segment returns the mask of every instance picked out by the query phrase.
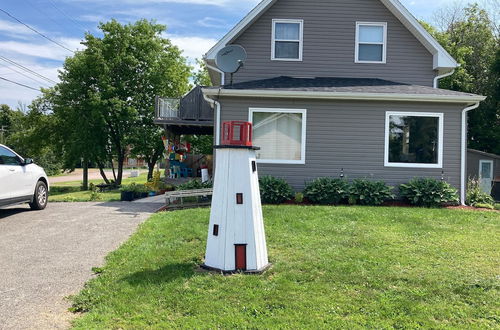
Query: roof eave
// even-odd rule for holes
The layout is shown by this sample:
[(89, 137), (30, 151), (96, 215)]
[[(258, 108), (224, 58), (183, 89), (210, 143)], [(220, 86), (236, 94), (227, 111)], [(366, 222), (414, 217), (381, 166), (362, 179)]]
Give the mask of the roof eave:
[(471, 104), (483, 101), (487, 98), (479, 95), (463, 96), (446, 95), (424, 94), (408, 94), (386, 93), (361, 93), (339, 92), (298, 91), (266, 90), (255, 90), (249, 89), (241, 90), (208, 88), (204, 88), (203, 93), (208, 96), (223, 96), (246, 97), (275, 98), (288, 98), (311, 99), (353, 100), (386, 101), (436, 102), (443, 103), (460, 103)]

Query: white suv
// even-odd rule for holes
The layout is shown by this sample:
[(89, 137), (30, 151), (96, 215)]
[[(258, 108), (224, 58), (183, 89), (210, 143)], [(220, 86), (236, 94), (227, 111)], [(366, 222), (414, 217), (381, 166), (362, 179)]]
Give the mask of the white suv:
[(25, 159), (17, 154), (12, 150), (0, 144), (0, 207), (15, 204), (28, 203), (33, 210), (41, 210), (46, 207), (48, 200), (48, 195), (49, 189), (48, 178), (44, 170), (40, 167), (34, 164), (32, 159), (27, 158)]

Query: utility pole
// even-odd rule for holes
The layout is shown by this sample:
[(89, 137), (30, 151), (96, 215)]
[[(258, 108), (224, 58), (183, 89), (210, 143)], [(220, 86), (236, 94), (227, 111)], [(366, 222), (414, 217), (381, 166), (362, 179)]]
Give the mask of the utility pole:
[(4, 135), (7, 130), (6, 126), (0, 126), (0, 144), (4, 144), (5, 143), (4, 139)]

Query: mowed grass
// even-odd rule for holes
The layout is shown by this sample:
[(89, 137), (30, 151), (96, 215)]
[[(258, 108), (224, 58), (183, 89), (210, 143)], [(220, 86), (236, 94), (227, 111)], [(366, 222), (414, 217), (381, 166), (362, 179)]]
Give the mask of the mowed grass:
[[(82, 184), (82, 181), (73, 181), (71, 182), (57, 183), (51, 186), (51, 191), (49, 197), (49, 202), (86, 202), (93, 201), (91, 197), (91, 191), (79, 191)], [(107, 202), (112, 201), (120, 201), (120, 192), (118, 189), (99, 193), (99, 201)], [(128, 185), (132, 183), (142, 184), (147, 183), (147, 173), (143, 173), (135, 178), (123, 178), (122, 185)], [(98, 184), (103, 183), (103, 179), (98, 179), (94, 180), (89, 180), (89, 183)]]
[(76, 329), (209, 328), (393, 328), (500, 328), (499, 302), (500, 213), (437, 209), (400, 208), (265, 206), (264, 212), (269, 254), (273, 267), (262, 275), (240, 275), (226, 276), (198, 271), (198, 265), (203, 262), (209, 215), (209, 209), (189, 210), (157, 214), (144, 223), (133, 237), (116, 251), (110, 254), (100, 276), (89, 282), (81, 293), (73, 298), (75, 310), (87, 312), (73, 322)]

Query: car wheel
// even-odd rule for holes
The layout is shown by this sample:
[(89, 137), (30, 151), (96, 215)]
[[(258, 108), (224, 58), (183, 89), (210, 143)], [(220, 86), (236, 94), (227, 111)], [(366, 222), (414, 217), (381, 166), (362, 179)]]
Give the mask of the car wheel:
[(41, 210), (45, 209), (46, 206), (48, 201), (48, 191), (47, 186), (43, 181), (39, 181), (36, 186), (33, 198), (33, 202), (29, 204), (32, 210)]

